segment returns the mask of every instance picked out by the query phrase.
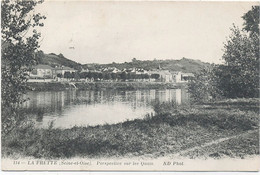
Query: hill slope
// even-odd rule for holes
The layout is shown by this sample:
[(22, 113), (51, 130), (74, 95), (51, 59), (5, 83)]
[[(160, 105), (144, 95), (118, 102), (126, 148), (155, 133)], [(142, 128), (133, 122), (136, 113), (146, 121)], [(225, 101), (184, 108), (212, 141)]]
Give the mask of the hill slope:
[(208, 63), (205, 63), (198, 60), (183, 58), (179, 60), (145, 60), (143, 61), (134, 59), (130, 62), (120, 63), (100, 64), (85, 64), (83, 65), (74, 61), (71, 60), (65, 57), (61, 54), (57, 55), (53, 53), (47, 54), (46, 54), (41, 51), (37, 53), (37, 57), (39, 64), (45, 64), (49, 65), (53, 67), (58, 66), (65, 66), (80, 70), (83, 68), (92, 70), (96, 69), (97, 70), (101, 68), (111, 67), (115, 67), (122, 70), (122, 69), (127, 68), (134, 68), (132, 67), (148, 70), (158, 69), (159, 67), (163, 70), (178, 71), (194, 73), (206, 67), (212, 66)]
[(41, 64), (46, 64), (52, 67), (59, 66), (63, 66), (61, 65), (69, 67), (76, 69), (81, 69), (81, 64), (64, 57), (62, 54), (57, 55), (53, 53), (48, 54), (42, 53), (44, 52), (39, 52), (38, 54), (37, 52), (37, 57), (40, 65)]
[(120, 63), (102, 64), (87, 64), (83, 65), (84, 68), (93, 69), (98, 69), (102, 67), (115, 67), (119, 69), (130, 68), (134, 67), (149, 70), (160, 68), (164, 70), (176, 71), (189, 72), (194, 73), (205, 67), (209, 67), (210, 65), (209, 63), (205, 63), (198, 60), (194, 60), (185, 58), (183, 58), (179, 60), (148, 60), (142, 61), (138, 60), (134, 60), (131, 62)]

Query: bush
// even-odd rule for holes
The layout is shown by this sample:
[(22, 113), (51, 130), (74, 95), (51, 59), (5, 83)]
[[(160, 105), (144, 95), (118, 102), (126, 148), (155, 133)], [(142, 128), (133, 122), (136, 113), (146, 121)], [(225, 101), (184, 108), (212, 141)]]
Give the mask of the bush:
[(215, 75), (215, 71), (219, 68), (216, 66), (214, 68), (204, 69), (200, 72), (194, 75), (196, 76), (188, 83), (188, 90), (191, 95), (191, 100), (194, 102), (203, 103), (208, 102), (214, 100), (223, 98), (222, 92), (217, 86), (218, 81)]
[(165, 102), (161, 103), (157, 101), (155, 103), (154, 101), (153, 108), (154, 110), (157, 115), (161, 115), (166, 114), (173, 111), (173, 110), (177, 109), (177, 104), (173, 101), (169, 102)]

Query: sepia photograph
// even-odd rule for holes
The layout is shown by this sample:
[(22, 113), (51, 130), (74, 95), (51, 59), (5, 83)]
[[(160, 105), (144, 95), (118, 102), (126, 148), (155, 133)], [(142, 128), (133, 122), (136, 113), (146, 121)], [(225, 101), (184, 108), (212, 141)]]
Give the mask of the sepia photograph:
[(24, 170), (29, 171), (75, 170), (80, 171), (259, 171), (260, 160), (259, 151), (259, 92), (260, 88), (259, 63), (259, 9), (260, 3), (256, 1), (223, 1), (219, 2), (193, 1), (87, 1), (46, 0), (1, 0), (1, 170), (6, 171)]

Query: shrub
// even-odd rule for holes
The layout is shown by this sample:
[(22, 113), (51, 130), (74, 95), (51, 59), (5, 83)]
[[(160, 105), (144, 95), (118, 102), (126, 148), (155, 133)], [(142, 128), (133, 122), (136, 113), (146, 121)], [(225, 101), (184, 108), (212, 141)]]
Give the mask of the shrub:
[(196, 76), (188, 83), (188, 90), (191, 95), (191, 100), (194, 102), (202, 103), (207, 102), (214, 100), (223, 98), (221, 90), (217, 88), (217, 82), (218, 84), (215, 74), (215, 72), (218, 67), (216, 65), (214, 68), (204, 69), (200, 72), (194, 75)]

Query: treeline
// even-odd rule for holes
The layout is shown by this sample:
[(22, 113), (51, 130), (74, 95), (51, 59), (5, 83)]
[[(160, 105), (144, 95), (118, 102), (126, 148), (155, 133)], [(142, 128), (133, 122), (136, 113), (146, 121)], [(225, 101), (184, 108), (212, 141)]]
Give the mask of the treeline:
[(157, 80), (161, 77), (160, 76), (159, 74), (142, 74), (130, 73), (122, 72), (118, 73), (104, 72), (65, 72), (64, 75), (60, 74), (57, 75), (57, 77), (61, 78), (74, 79), (78, 80), (79, 79), (86, 79), (103, 80), (126, 80), (149, 79), (153, 79)]

